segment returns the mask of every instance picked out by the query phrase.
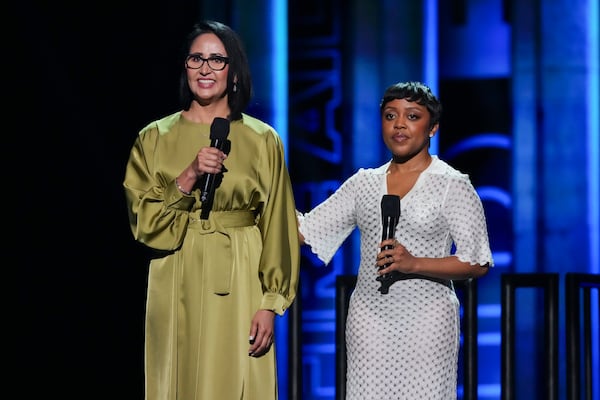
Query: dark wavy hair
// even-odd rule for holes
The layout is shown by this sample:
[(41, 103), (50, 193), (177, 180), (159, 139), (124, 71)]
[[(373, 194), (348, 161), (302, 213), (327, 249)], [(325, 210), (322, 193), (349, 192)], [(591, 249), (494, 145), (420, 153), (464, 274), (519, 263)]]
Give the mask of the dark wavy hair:
[(388, 87), (385, 91), (380, 104), (380, 110), (382, 113), (387, 103), (393, 100), (400, 99), (405, 99), (408, 101), (415, 102), (426, 107), (430, 114), (430, 124), (429, 129), (433, 128), (440, 121), (442, 112), (442, 106), (439, 100), (432, 92), (430, 88), (421, 82), (411, 81), (407, 82), (398, 82)]
[[(227, 79), (227, 90), (228, 102), (231, 112), (229, 119), (234, 120), (241, 119), (242, 113), (249, 104), (252, 94), (252, 85), (250, 69), (247, 55), (242, 41), (238, 34), (225, 24), (216, 21), (204, 20), (194, 25), (192, 30), (188, 35), (184, 45), (181, 63), (182, 68), (180, 80), (180, 89), (179, 94), (181, 107), (185, 110), (189, 109), (193, 100), (193, 95), (188, 84), (185, 60), (189, 53), (192, 44), (195, 39), (202, 34), (211, 33), (215, 34), (223, 43), (229, 60), (229, 67)], [(234, 93), (234, 79), (236, 79), (237, 90)]]

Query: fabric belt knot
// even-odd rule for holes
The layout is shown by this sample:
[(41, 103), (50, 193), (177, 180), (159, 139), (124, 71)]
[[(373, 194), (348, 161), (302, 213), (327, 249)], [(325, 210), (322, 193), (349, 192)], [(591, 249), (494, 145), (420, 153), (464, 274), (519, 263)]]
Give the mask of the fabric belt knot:
[(191, 219), (187, 229), (192, 229), (203, 235), (207, 235), (204, 237), (203, 260), (203, 268), (207, 273), (209, 282), (215, 294), (226, 295), (230, 293), (231, 287), (231, 277), (233, 266), (233, 260), (230, 234), (227, 228), (243, 227), (255, 225), (255, 217), (253, 212), (249, 211), (212, 211), (207, 219)]

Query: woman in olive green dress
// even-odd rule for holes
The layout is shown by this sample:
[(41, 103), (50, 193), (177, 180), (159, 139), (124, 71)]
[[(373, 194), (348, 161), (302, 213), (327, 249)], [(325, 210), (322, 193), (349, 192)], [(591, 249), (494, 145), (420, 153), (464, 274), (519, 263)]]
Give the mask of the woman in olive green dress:
[[(261, 400), (277, 400), (277, 378), (275, 349), (273, 343), (275, 314), (282, 315), (296, 297), (300, 259), (294, 200), (281, 139), (270, 125), (244, 113), (252, 94), (250, 70), (242, 42), (232, 28), (214, 21), (205, 21), (196, 25), (188, 37), (186, 53), (182, 59), (181, 97), (182, 110), (150, 123), (140, 131), (132, 147), (125, 173), (124, 184), (131, 229), (135, 239), (154, 250), (149, 269), (146, 317), (145, 372), (146, 378), (146, 399)], [(203, 195), (207, 176), (217, 186), (206, 199)], [(215, 145), (213, 129), (227, 130)], [(226, 127), (216, 124), (224, 120)]]

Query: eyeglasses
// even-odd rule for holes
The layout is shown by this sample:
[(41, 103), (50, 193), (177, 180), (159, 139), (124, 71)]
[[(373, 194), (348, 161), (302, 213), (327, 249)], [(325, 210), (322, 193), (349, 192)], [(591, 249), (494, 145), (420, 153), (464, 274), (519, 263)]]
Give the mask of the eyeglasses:
[(204, 64), (206, 62), (211, 70), (216, 71), (221, 71), (226, 67), (229, 62), (229, 58), (221, 56), (212, 56), (208, 58), (204, 58), (198, 54), (189, 54), (186, 59), (185, 64), (187, 68), (193, 69), (197, 69), (201, 68)]

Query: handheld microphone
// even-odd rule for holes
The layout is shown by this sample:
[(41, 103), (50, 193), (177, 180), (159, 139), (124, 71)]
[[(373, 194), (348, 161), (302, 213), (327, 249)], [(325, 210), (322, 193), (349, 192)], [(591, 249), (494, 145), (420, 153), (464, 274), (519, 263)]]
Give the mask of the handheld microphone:
[[(381, 206), (383, 227), (382, 236), (382, 241), (388, 239), (394, 238), (397, 224), (398, 224), (401, 212), (400, 203), (400, 197), (396, 195), (385, 195), (382, 197)], [(397, 280), (393, 270), (392, 273), (388, 273), (378, 276), (377, 280), (381, 282), (381, 286), (378, 290), (383, 294), (387, 294), (389, 291), (389, 287)], [(392, 248), (391, 244), (383, 247), (383, 250), (387, 250)], [(380, 270), (387, 267), (392, 263), (388, 263), (378, 269)]]
[[(223, 150), (230, 128), (230, 123), (228, 119), (217, 117), (213, 121), (210, 128), (211, 147), (214, 147), (220, 150)], [(204, 202), (210, 199), (211, 201), (214, 195), (215, 185), (215, 174), (206, 174), (202, 177), (201, 186), (201, 201)]]

